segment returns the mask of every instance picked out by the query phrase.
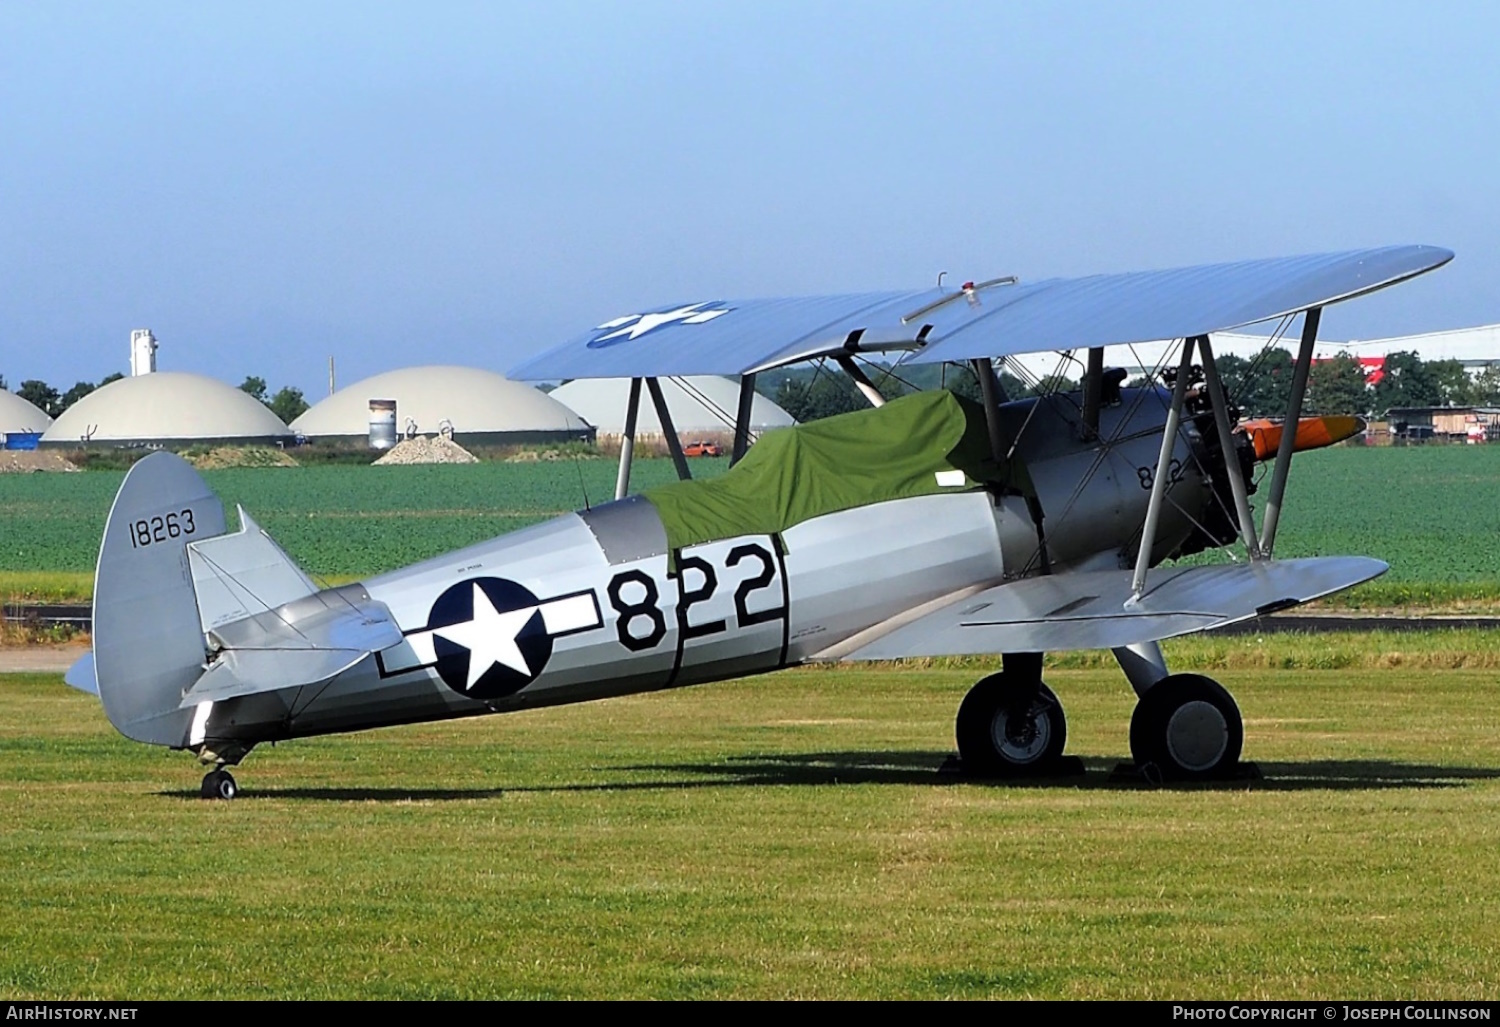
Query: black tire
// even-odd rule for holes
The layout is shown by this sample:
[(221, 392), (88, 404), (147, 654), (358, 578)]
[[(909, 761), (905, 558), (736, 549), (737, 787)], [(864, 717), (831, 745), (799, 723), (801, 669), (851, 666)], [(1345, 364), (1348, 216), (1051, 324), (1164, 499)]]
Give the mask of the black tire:
[(1151, 779), (1183, 781), (1225, 779), (1234, 775), (1243, 748), (1243, 723), (1237, 706), (1230, 693), (1214, 680), (1197, 674), (1176, 674), (1159, 681), (1139, 700), (1130, 725), (1130, 747), (1138, 771)]
[(228, 771), (216, 770), (206, 774), (202, 781), (200, 794), (203, 799), (230, 800), (236, 797), (238, 790), (236, 781)]
[(1044, 683), (1014, 680), (1002, 672), (981, 680), (967, 694), (958, 711), (956, 732), (962, 772), (974, 777), (1011, 777), (1046, 774), (1057, 768), (1066, 742), (1066, 722), (1060, 701)]

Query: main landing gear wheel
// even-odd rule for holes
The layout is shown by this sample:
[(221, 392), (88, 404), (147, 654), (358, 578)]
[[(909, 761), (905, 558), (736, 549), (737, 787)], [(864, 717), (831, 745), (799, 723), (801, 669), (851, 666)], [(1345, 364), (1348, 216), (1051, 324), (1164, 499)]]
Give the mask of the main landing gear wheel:
[(1194, 674), (1169, 675), (1148, 690), (1138, 703), (1130, 724), (1130, 747), (1138, 771), (1149, 779), (1185, 781), (1223, 779), (1234, 776), (1243, 747), (1243, 725), (1238, 707), (1228, 691), (1210, 678)]
[(210, 799), (230, 800), (236, 797), (238, 790), (236, 781), (228, 771), (219, 769), (210, 772), (203, 778), (201, 789), (201, 798)]
[(1041, 681), (1023, 681), (1001, 673), (983, 679), (968, 692), (958, 711), (956, 730), (961, 769), (969, 776), (1004, 777), (1047, 774), (1057, 768), (1066, 742), (1066, 723), (1061, 705), (1055, 694)]

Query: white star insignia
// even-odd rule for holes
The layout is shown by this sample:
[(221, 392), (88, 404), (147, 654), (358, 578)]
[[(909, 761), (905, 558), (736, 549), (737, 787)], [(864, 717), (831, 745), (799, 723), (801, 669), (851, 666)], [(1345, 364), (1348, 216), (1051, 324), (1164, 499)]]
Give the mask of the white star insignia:
[(473, 586), (473, 615), (468, 622), (435, 629), (433, 634), (469, 650), (468, 678), (465, 687), (466, 692), (497, 663), (529, 677), (532, 672), (517, 643), (517, 636), (539, 608), (528, 606), (504, 613), (497, 612), (486, 592), (476, 582)]
[(729, 309), (702, 309), (706, 304), (701, 302), (663, 312), (627, 315), (598, 325), (596, 330), (615, 329), (593, 341), (600, 342), (623, 336), (634, 339), (661, 326), (677, 322), (685, 324), (701, 324), (728, 313)]

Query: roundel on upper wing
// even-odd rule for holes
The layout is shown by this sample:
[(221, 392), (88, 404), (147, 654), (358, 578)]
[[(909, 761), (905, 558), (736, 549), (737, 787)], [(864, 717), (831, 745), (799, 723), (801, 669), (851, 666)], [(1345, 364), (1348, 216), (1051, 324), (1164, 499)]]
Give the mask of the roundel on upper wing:
[(631, 314), (616, 318), (597, 326), (596, 331), (604, 332), (587, 342), (587, 347), (593, 349), (605, 348), (635, 339), (656, 329), (675, 324), (694, 325), (706, 323), (730, 312), (733, 308), (723, 306), (721, 301), (705, 301), (665, 310), (640, 314)]
[(536, 679), (551, 657), (554, 642), (547, 631), (538, 598), (522, 585), (506, 579), (482, 576), (448, 587), (432, 605), (427, 626), (432, 633), (437, 673), (449, 687), (467, 697), (482, 700), (512, 695)]

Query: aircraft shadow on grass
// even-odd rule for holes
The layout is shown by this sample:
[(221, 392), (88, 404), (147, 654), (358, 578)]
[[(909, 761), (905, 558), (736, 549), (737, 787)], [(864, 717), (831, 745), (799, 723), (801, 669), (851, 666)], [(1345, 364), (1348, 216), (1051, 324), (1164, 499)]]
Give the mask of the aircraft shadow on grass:
[[(461, 788), (309, 787), (251, 789), (241, 794), (243, 799), (398, 802), (496, 799), (512, 793), (664, 791), (732, 786), (942, 785), (1073, 790), (1139, 790), (1143, 789), (1264, 791), (1438, 789), (1462, 787), (1470, 782), (1500, 779), (1500, 768), (1406, 763), (1388, 760), (1326, 760), (1245, 764), (1245, 773), (1232, 780), (1156, 785), (1136, 774), (1129, 764), (1112, 757), (1074, 757), (1072, 773), (1047, 777), (976, 780), (958, 773), (952, 753), (923, 751), (843, 752), (755, 754), (730, 757), (720, 761), (624, 765), (614, 769), (630, 774), (647, 773), (671, 776), (650, 780)], [(164, 797), (198, 799), (198, 790), (184, 789), (159, 792)]]
[(979, 780), (961, 775), (950, 752), (836, 752), (740, 756), (711, 764), (671, 764), (623, 768), (636, 771), (687, 772), (717, 777), (719, 784), (756, 785), (944, 784), (1014, 788), (1102, 789), (1249, 790), (1286, 791), (1327, 789), (1358, 790), (1452, 788), (1473, 780), (1500, 779), (1500, 768), (1425, 765), (1385, 760), (1321, 761), (1244, 764), (1244, 773), (1231, 780), (1155, 784), (1137, 774), (1129, 763), (1110, 757), (1071, 758), (1071, 772), (1060, 775)]

